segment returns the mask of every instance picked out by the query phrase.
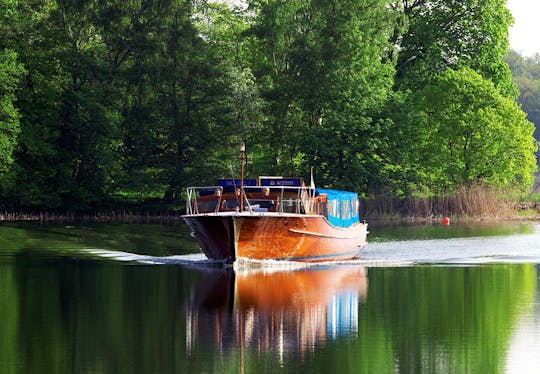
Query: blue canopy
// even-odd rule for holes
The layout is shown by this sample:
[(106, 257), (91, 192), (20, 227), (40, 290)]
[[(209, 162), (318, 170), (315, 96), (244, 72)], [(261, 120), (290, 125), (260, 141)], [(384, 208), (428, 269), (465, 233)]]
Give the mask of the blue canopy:
[(358, 193), (352, 192), (329, 189), (324, 189), (316, 188), (316, 194), (326, 194), (327, 198), (328, 216), (328, 220), (332, 225), (342, 227), (348, 227), (360, 221), (358, 198)]

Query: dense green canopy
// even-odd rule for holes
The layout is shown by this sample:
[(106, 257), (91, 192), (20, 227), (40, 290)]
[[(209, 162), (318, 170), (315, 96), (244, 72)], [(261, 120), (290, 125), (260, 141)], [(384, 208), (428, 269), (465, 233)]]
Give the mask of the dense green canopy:
[(436, 194), (452, 193), (454, 188), (479, 182), (496, 187), (529, 188), (535, 170), (533, 128), (514, 101), (517, 96), (506, 61), (510, 15), (503, 0), (432, 1), (344, 0), (250, 0), (240, 7), (190, 0), (139, 1), (87, 0), (68, 1), (52, 0), (8, 1), (0, 3), (0, 198), (6, 208), (92, 208), (120, 198), (131, 197), (179, 201), (186, 185), (210, 183), (217, 177), (238, 176), (238, 146), (245, 141), (249, 156), (249, 175), (274, 174), (307, 176), (312, 165), (319, 185), (356, 190), (364, 194), (388, 193), (403, 197), (420, 190)]
[(17, 136), (20, 132), (19, 121), (19, 114), (14, 105), (15, 96), (14, 91), (17, 86), (19, 78), (23, 72), (22, 66), (17, 61), (17, 56), (13, 51), (5, 50), (0, 53), (0, 172), (6, 172), (9, 165), (13, 162), (12, 153), (17, 141)]
[(527, 118), (535, 125), (535, 136), (536, 140), (540, 139), (540, 135), (539, 131), (540, 127), (540, 55), (536, 54), (534, 57), (523, 57), (511, 49), (505, 59), (507, 61), (512, 72), (514, 82), (518, 88), (519, 92), (518, 102), (527, 114)]

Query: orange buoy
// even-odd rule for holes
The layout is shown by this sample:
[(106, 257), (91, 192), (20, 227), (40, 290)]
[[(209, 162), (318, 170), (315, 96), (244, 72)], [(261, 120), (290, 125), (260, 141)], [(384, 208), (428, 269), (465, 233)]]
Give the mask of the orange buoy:
[(450, 220), (449, 217), (445, 216), (442, 219), (442, 224), (444, 225), (448, 225), (450, 224)]

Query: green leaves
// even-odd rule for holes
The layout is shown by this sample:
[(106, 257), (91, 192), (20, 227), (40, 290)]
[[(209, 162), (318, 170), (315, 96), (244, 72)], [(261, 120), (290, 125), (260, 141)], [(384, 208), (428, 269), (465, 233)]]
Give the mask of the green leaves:
[(501, 95), (494, 85), (471, 69), (461, 69), (457, 71), (448, 69), (430, 84), (410, 97), (407, 105), (411, 110), (407, 121), (408, 135), (415, 140), (408, 152), (413, 156), (411, 161), (415, 164), (420, 183), (428, 185), (432, 190), (440, 193), (459, 186), (483, 183), (498, 187), (514, 186), (526, 189), (532, 182), (532, 174), (536, 168), (534, 156), (536, 145), (532, 137), (533, 127), (515, 102)]
[[(516, 92), (508, 66), (503, 59), (507, 52), (508, 42), (508, 28), (512, 20), (503, 0), (440, 1), (426, 1), (401, 2), (393, 7), (394, 11), (402, 14), (406, 22), (396, 23), (393, 40), (399, 47), (396, 69), (396, 94), (388, 104), (387, 115), (393, 122), (388, 131), (388, 141), (382, 153), (382, 177), (390, 178), (391, 190), (402, 197), (416, 192), (440, 194), (452, 193), (460, 186), (481, 183), (496, 187), (518, 187), (524, 190), (530, 187), (535, 169), (534, 154), (536, 147), (532, 134), (533, 128), (515, 102)], [(377, 183), (384, 185), (384, 178)]]
[(472, 68), (485, 78), (492, 80), (501, 93), (508, 97), (515, 98), (517, 93), (511, 82), (511, 74), (503, 59), (507, 52), (508, 44), (508, 29), (512, 22), (511, 15), (502, 0), (437, 0), (428, 2), (422, 1), (404, 2), (403, 11), (409, 21), (407, 30), (398, 41), (400, 49), (397, 66), (397, 82), (400, 87), (416, 89), (447, 68), (458, 69), (464, 67)]
[(252, 31), (262, 42), (257, 52), (255, 74), (262, 86), (261, 91), (268, 102), (268, 123), (269, 135), (267, 152), (274, 153), (275, 171), (299, 174), (306, 173), (313, 166), (321, 184), (338, 185), (357, 188), (366, 184), (368, 177), (366, 171), (361, 172), (370, 148), (378, 140), (369, 137), (372, 117), (383, 105), (391, 89), (393, 69), (391, 63), (382, 61), (381, 57), (387, 45), (390, 16), (385, 11), (383, 1), (339, 2), (323, 1), (311, 2), (295, 1), (284, 3), (273, 1), (262, 7)]
[(17, 137), (20, 131), (20, 127), (19, 120), (20, 116), (18, 111), (15, 106), (16, 94), (16, 89), (20, 78), (24, 72), (23, 67), (17, 59), (17, 54), (13, 51), (5, 50), (0, 52), (0, 178), (5, 173), (8, 167), (13, 161), (12, 153), (17, 143)]
[[(4, 1), (0, 7), (0, 171), (3, 175), (1, 199), (28, 207), (89, 207), (125, 193), (143, 193), (178, 201), (186, 184), (212, 183), (215, 177), (238, 175), (237, 148), (245, 141), (250, 158), (249, 175), (278, 174), (307, 176), (312, 165), (318, 184), (364, 192), (383, 192), (405, 197), (415, 192), (444, 193), (462, 184), (482, 182), (497, 186), (518, 185), (524, 189), (531, 180), (534, 148), (532, 128), (514, 102), (515, 92), (507, 65), (502, 59), (508, 46), (507, 34), (511, 18), (502, 0), (433, 1), (333, 0), (252, 0), (244, 7), (196, 1), (131, 1), (122, 3), (113, 0), (35, 1)], [(528, 88), (520, 101), (533, 108), (536, 86), (522, 84)]]

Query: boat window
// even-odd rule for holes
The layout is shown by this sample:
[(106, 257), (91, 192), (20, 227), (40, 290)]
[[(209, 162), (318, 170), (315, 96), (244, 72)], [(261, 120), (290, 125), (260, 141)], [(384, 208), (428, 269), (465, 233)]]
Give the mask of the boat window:
[(343, 220), (347, 220), (351, 218), (351, 205), (349, 200), (342, 200), (340, 206), (341, 204), (341, 217)]
[(328, 210), (327, 203), (325, 200), (324, 202), (320, 201), (316, 201), (313, 205), (313, 210), (315, 214), (324, 215), (322, 216), (328, 217)]
[(352, 206), (352, 217), (358, 217), (359, 215), (359, 200), (356, 198), (355, 198), (351, 200)]
[(328, 200), (327, 204), (328, 206), (328, 215), (334, 217), (339, 217), (338, 202), (337, 200)]
[(359, 202), (358, 195), (352, 192), (327, 189), (318, 189), (318, 192), (322, 195), (324, 194), (327, 200), (327, 219), (332, 225), (342, 227), (348, 227), (359, 222)]

